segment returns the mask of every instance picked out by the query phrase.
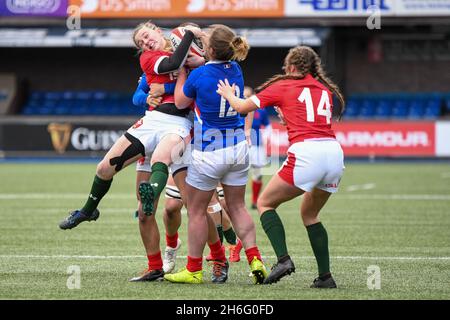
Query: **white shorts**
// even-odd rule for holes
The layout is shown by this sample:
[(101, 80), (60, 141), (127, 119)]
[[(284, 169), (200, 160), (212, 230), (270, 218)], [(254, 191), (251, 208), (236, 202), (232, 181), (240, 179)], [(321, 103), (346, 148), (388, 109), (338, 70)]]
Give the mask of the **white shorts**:
[[(151, 172), (150, 159), (159, 142), (168, 134), (177, 134), (183, 139), (189, 135), (192, 128), (192, 122), (188, 119), (182, 117), (170, 115), (155, 111), (151, 112), (147, 110), (145, 116), (139, 120), (131, 127), (126, 131), (139, 140), (144, 145), (146, 157), (140, 159), (137, 163), (136, 170), (139, 171)], [(191, 151), (186, 150), (180, 160), (179, 155), (173, 155), (174, 164), (170, 166), (173, 173), (183, 167), (186, 167), (185, 163), (188, 163), (188, 157)]]
[(151, 159), (151, 155), (156, 148), (159, 142), (168, 134), (176, 134), (183, 139), (189, 135), (193, 125), (191, 121), (186, 118), (177, 116), (170, 115), (156, 111), (146, 111), (145, 116), (139, 120), (131, 127), (126, 131), (139, 140), (144, 145), (146, 157), (147, 155)]
[(339, 183), (344, 171), (344, 156), (343, 151), (340, 145), (336, 140), (328, 139), (316, 139), (295, 143), (288, 148), (288, 157), (279, 170), (278, 175), (287, 182), (307, 192), (311, 192), (315, 187), (331, 193), (337, 192)]
[(249, 156), (248, 145), (246, 141), (243, 141), (234, 146), (216, 150), (204, 152), (197, 150), (192, 151), (192, 162), (188, 169), (186, 180), (187, 183), (196, 188), (205, 191), (209, 191), (215, 189), (220, 181), (224, 185), (237, 186), (242, 186), (247, 184), (248, 178), (248, 171), (250, 166), (249, 161)]
[(141, 157), (136, 163), (136, 171), (150, 172), (151, 174), (151, 169), (150, 158), (147, 156), (143, 157)]
[(254, 145), (256, 146), (250, 146), (250, 163), (252, 167), (263, 167), (267, 165), (269, 163), (265, 148), (263, 145), (258, 146)]
[(178, 171), (183, 169), (187, 169), (190, 164), (192, 161), (192, 144), (188, 144), (182, 156), (180, 158), (179, 156), (173, 159), (173, 163), (170, 166), (170, 171), (172, 175)]

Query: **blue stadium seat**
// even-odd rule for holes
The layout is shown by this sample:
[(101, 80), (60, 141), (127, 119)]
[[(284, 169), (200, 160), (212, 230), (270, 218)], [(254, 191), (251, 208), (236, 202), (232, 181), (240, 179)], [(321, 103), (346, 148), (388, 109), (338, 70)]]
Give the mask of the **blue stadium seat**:
[(108, 94), (107, 92), (103, 91), (96, 91), (94, 92), (93, 93), (93, 99), (98, 100), (105, 100), (107, 98)]
[(39, 91), (36, 91), (32, 92), (30, 96), (30, 100), (43, 100), (44, 98), (44, 93)]
[(42, 106), (44, 107), (39, 107), (36, 109), (36, 113), (34, 114), (43, 115), (49, 115), (53, 114), (52, 110), (53, 109), (48, 107)]
[(360, 111), (360, 107), (359, 103), (357, 99), (349, 99), (345, 107), (344, 116), (346, 118), (350, 118), (350, 119), (354, 118), (358, 116)]
[(63, 95), (63, 93), (61, 92), (46, 92), (44, 95), (45, 100), (57, 100), (62, 99)]
[(391, 116), (392, 112), (392, 102), (386, 99), (382, 99), (384, 100), (379, 100), (375, 111), (375, 117), (383, 119), (388, 118)]
[(66, 91), (62, 93), (62, 100), (64, 100), (69, 101), (74, 99), (76, 95), (76, 93), (72, 91)]
[(406, 118), (406, 117), (408, 113), (408, 102), (404, 100), (396, 100), (394, 103), (392, 111), (392, 117), (395, 118)]
[(369, 99), (363, 99), (361, 105), (359, 117), (362, 118), (370, 118), (374, 117), (375, 113), (375, 105), (373, 100)]
[(441, 101), (436, 99), (432, 100), (430, 100), (426, 102), (424, 117), (427, 118), (436, 118), (440, 116), (441, 114)]
[(66, 115), (70, 114), (69, 109), (67, 106), (61, 105), (62, 106), (58, 106), (54, 108), (54, 114), (57, 115)]
[(413, 119), (419, 119), (424, 117), (425, 111), (425, 105), (423, 100), (418, 100), (412, 100), (410, 104), (408, 114), (408, 118)]
[(36, 111), (36, 109), (32, 107), (28, 106), (25, 106), (22, 111), (22, 114), (29, 115), (34, 115)]
[(89, 91), (79, 91), (75, 93), (75, 98), (81, 100), (88, 100), (92, 99), (93, 95), (93, 93)]

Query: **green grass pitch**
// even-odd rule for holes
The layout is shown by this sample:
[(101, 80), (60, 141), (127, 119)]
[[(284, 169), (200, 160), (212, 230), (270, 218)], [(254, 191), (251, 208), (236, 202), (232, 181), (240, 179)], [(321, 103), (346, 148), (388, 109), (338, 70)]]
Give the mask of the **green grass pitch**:
[[(140, 273), (146, 267), (146, 259), (139, 235), (137, 221), (133, 216), (135, 209), (134, 186), (135, 173), (133, 165), (116, 177), (110, 191), (99, 206), (102, 215), (97, 222), (83, 223), (73, 230), (60, 231), (57, 224), (72, 210), (82, 205), (90, 188), (95, 169), (95, 163), (79, 164), (32, 163), (20, 164), (2, 163), (0, 167), (0, 299), (232, 299), (450, 299), (450, 177), (450, 165), (446, 163), (398, 163), (366, 164), (348, 163), (339, 193), (333, 196), (322, 211), (321, 218), (329, 234), (332, 271), (339, 288), (335, 290), (310, 290), (309, 286), (316, 274), (316, 266), (306, 233), (299, 217), (299, 198), (285, 204), (278, 209), (286, 230), (289, 250), (298, 270), (272, 286), (253, 286), (248, 275), (249, 269), (243, 254), (240, 262), (231, 265), (229, 279), (225, 285), (214, 285), (209, 282), (210, 267), (204, 264), (204, 285), (177, 285), (166, 282), (156, 283), (129, 283), (128, 279)], [(275, 262), (273, 251), (261, 227), (257, 213), (250, 211), (255, 221), (259, 247), (269, 267)], [(183, 214), (183, 223), (179, 233), (183, 242), (176, 268), (184, 266), (186, 259), (186, 227), (187, 217)], [(80, 269), (80, 289), (70, 289), (70, 272), (71, 265)], [(379, 268), (380, 289), (374, 289), (370, 270), (371, 265)], [(161, 202), (157, 214), (162, 231)]]

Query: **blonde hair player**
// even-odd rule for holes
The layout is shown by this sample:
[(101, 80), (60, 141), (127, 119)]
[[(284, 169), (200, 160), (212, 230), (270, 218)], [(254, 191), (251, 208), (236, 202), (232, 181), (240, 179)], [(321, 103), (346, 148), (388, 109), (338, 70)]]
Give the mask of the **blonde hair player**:
[[(149, 264), (147, 281), (161, 280), (164, 274), (162, 267), (163, 265), (159, 244), (159, 232), (154, 216), (154, 205), (167, 182), (169, 166), (184, 153), (186, 144), (190, 139), (190, 131), (193, 124), (186, 118), (190, 110), (181, 111), (176, 108), (173, 94), (163, 94), (161, 103), (158, 108), (146, 111), (145, 116), (135, 123), (124, 135), (119, 138), (98, 165), (90, 194), (83, 208), (74, 211), (64, 220), (60, 224), (60, 229), (70, 229), (76, 227), (80, 222), (97, 220), (99, 216), (98, 204), (109, 189), (114, 175), (122, 169), (144, 156), (151, 159), (151, 173), (150, 181), (145, 181), (139, 184), (139, 195), (142, 205), (142, 211), (144, 215), (149, 216), (148, 221), (152, 234), (151, 240), (147, 249)], [(180, 67), (184, 65), (191, 45), (195, 37), (199, 37), (203, 35), (199, 28), (191, 27), (187, 30), (177, 50), (171, 52), (170, 43), (163, 35), (161, 30), (150, 21), (137, 26), (133, 35), (133, 41), (141, 52), (140, 65), (146, 76), (148, 84), (155, 83), (168, 83), (176, 81), (176, 73)], [(189, 67), (196, 67), (195, 63), (203, 64), (205, 60), (199, 59)]]

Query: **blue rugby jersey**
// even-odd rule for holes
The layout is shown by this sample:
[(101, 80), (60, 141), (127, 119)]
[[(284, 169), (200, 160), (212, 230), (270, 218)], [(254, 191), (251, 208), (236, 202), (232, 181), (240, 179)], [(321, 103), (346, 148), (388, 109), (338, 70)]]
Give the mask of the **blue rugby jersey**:
[[(133, 103), (135, 106), (139, 106), (145, 108), (147, 108), (147, 99), (150, 88), (148, 85), (145, 73), (143, 73), (137, 87), (132, 99)], [(172, 94), (174, 93), (176, 83), (164, 83), (165, 93)]]
[(182, 90), (187, 97), (195, 99), (194, 138), (194, 149), (204, 151), (211, 151), (228, 147), (235, 145), (245, 140), (244, 125), (243, 118), (231, 107), (227, 101), (216, 92), (218, 81), (228, 79), (230, 84), (236, 84), (236, 95), (243, 99), (244, 82), (241, 68), (238, 63), (231, 61), (211, 61), (192, 71), (189, 75)]

